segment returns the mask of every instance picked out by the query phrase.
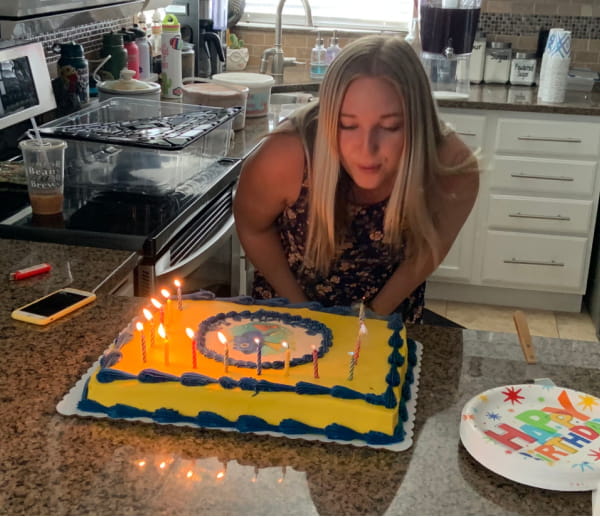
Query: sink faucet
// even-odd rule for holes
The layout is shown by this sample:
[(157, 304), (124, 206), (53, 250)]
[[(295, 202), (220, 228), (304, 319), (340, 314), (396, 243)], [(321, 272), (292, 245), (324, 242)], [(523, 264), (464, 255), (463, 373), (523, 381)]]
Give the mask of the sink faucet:
[[(275, 39), (274, 47), (266, 49), (262, 55), (259, 69), (260, 73), (266, 73), (267, 71), (269, 57), (271, 57), (271, 72), (276, 84), (281, 84), (283, 80), (284, 67), (291, 66), (302, 63), (296, 61), (295, 57), (284, 57), (281, 44), (282, 36), (282, 12), (286, 0), (280, 0), (278, 4), (276, 12)], [(306, 21), (307, 25), (312, 26), (313, 24), (311, 8), (307, 0), (301, 0), (303, 6), (305, 11)]]

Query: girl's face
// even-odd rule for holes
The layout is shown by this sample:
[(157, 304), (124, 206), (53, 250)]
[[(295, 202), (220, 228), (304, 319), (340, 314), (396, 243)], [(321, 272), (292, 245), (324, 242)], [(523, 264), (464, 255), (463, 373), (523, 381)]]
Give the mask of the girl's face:
[(390, 195), (397, 173), (404, 146), (404, 114), (401, 101), (395, 89), (387, 80), (380, 78), (362, 77), (351, 82), (344, 97), (339, 118), (339, 131), (338, 142), (342, 165), (354, 182), (353, 192), (358, 203), (374, 203), (385, 199)]

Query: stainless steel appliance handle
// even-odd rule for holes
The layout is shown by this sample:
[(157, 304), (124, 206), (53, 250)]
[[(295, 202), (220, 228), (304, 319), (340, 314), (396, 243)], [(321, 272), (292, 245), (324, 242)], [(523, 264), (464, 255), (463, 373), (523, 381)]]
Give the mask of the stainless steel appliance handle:
[(548, 180), (559, 181), (565, 181), (567, 182), (574, 181), (574, 178), (570, 177), (562, 176), (554, 176), (538, 175), (519, 173), (511, 173), (511, 177), (517, 178), (534, 179)]
[(519, 135), (518, 140), (527, 141), (534, 141), (551, 142), (574, 143), (582, 143), (581, 139), (574, 138), (544, 137), (520, 136)]
[(540, 219), (547, 220), (570, 221), (571, 217), (561, 216), (560, 214), (555, 216), (550, 216), (531, 214), (523, 214), (519, 212), (515, 213), (508, 213), (509, 217), (517, 218)]
[(536, 261), (522, 260), (513, 258), (511, 259), (506, 259), (502, 262), (509, 264), (515, 264), (536, 265), (562, 267), (566, 265), (561, 262), (557, 262), (553, 260), (549, 261)]
[(234, 225), (234, 218), (232, 213), (221, 227), (219, 231), (217, 232), (207, 241), (191, 255), (187, 256), (185, 260), (171, 266), (157, 273), (157, 275), (163, 276), (181, 268), (192, 262), (212, 248), (215, 244), (227, 236), (232, 232)]

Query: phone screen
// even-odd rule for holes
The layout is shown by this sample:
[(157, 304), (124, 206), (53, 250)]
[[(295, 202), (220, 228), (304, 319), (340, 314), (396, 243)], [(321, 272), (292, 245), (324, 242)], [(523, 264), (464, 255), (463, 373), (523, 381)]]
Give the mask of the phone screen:
[(34, 303), (22, 308), (23, 311), (48, 317), (88, 297), (87, 296), (75, 293), (62, 291), (53, 294)]

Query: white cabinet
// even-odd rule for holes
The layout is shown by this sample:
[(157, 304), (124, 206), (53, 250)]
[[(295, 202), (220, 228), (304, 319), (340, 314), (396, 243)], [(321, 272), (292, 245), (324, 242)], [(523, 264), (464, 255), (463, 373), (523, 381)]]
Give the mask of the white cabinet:
[[(433, 274), (431, 278), (440, 279), (450, 279), (454, 281), (468, 282), (471, 276), (473, 253), (477, 215), (477, 204), (476, 204), (444, 260)], [(475, 114), (443, 113), (442, 119), (449, 124), (467, 145), (474, 151), (481, 149), (484, 137), (486, 120), (483, 114)]]
[(450, 264), (460, 264), (461, 276), (454, 278), (445, 272), (446, 260), (434, 274), (429, 284), (428, 296), (462, 301), (505, 304), (549, 309), (578, 311), (585, 293), (599, 197), (598, 165), (600, 153), (600, 117), (497, 111), (485, 111), (452, 109), (441, 111), (442, 118), (453, 123), (464, 139), (471, 138), (471, 145), (481, 145), (483, 167), (477, 204), (460, 236), (458, 257), (448, 256)]

